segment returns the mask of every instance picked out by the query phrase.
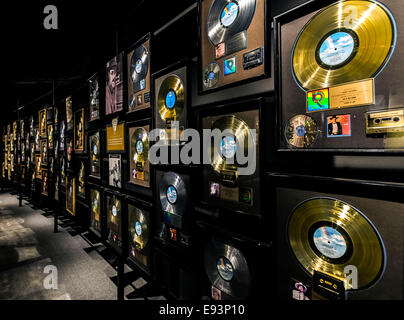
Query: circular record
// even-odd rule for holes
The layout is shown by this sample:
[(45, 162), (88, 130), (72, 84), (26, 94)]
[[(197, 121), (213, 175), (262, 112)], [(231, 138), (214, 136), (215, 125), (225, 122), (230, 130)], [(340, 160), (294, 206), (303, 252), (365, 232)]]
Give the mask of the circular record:
[(223, 0), (215, 0), (210, 7), (206, 24), (208, 37), (214, 46), (229, 39), (233, 36), (243, 31), (247, 30), (251, 23), (255, 12), (257, 0), (239, 0), (235, 1)]
[(121, 204), (120, 200), (114, 197), (112, 197), (110, 201), (111, 201), (110, 204), (109, 216), (111, 223), (112, 223), (117, 226), (119, 226), (120, 222)]
[(159, 113), (161, 118), (163, 121), (170, 120), (177, 120), (181, 115), (184, 109), (185, 105), (185, 95), (183, 83), (181, 79), (176, 75), (170, 75), (164, 79), (159, 89), (157, 100)]
[(204, 256), (206, 273), (212, 285), (227, 294), (235, 298), (242, 299), (248, 297), (251, 287), (252, 279), (250, 271), (245, 258), (241, 251), (231, 245), (223, 243), (212, 238), (206, 247)]
[(132, 80), (133, 88), (133, 92), (137, 92), (143, 89), (141, 85), (141, 81), (145, 79), (148, 71), (149, 62), (147, 49), (142, 45), (135, 49), (131, 58), (130, 65), (130, 75)]
[[(214, 141), (211, 142), (211, 154), (212, 160), (211, 165), (215, 171), (219, 173), (223, 170), (234, 170), (238, 167), (235, 157), (234, 157), (239, 147), (244, 148), (244, 154), (247, 154), (248, 150), (248, 133), (249, 127), (244, 121), (237, 117), (232, 115), (233, 116), (225, 116), (220, 118), (214, 122), (211, 129), (218, 129), (224, 134), (221, 140), (219, 146), (215, 146)], [(240, 146), (240, 142), (244, 142), (242, 147)]]
[(367, 218), (355, 208), (340, 200), (328, 198), (315, 198), (304, 202), (296, 208), (290, 218), (288, 226), (288, 235), (289, 243), (297, 259), (306, 271), (311, 274), (315, 270), (332, 275), (341, 280), (345, 279), (344, 268), (348, 265), (354, 265), (358, 271), (358, 290), (367, 287), (377, 280), (384, 268), (384, 246), (377, 230)]
[(298, 85), (305, 90), (310, 90), (330, 87), (338, 84), (375, 77), (384, 67), (394, 50), (396, 39), (396, 26), (393, 16), (386, 7), (374, 0), (345, 0), (328, 6), (321, 10), (306, 24), (298, 36), (292, 52), (292, 66), (294, 77)]
[(220, 68), (218, 64), (216, 63), (211, 63), (205, 68), (205, 72), (203, 74), (203, 83), (206, 88), (211, 88), (215, 86), (219, 80), (220, 72)]
[(129, 237), (132, 244), (138, 251), (142, 251), (146, 247), (148, 243), (149, 232), (148, 231), (148, 222), (146, 217), (142, 210), (138, 209), (139, 208), (134, 208), (135, 211), (133, 215), (130, 216), (129, 229)]
[(296, 115), (288, 121), (285, 129), (285, 133), (286, 139), (290, 145), (299, 148), (306, 148), (310, 146), (316, 139), (318, 134), (316, 122), (310, 117), (306, 115)]
[(168, 212), (173, 214), (177, 214), (182, 216), (187, 207), (188, 203), (188, 192), (184, 182), (181, 177), (177, 174), (173, 172), (165, 172), (160, 182), (160, 195), (159, 195), (162, 208), (163, 211)]
[(144, 162), (146, 161), (148, 157), (149, 147), (148, 135), (147, 131), (143, 128), (139, 127), (135, 129), (131, 138), (131, 143), (130, 147), (131, 157), (132, 160), (135, 164), (139, 162)]

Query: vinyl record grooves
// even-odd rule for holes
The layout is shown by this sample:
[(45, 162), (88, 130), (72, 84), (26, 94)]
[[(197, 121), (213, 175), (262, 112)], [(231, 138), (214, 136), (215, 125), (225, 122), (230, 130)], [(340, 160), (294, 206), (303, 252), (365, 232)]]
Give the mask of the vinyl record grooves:
[(183, 215), (186, 208), (188, 204), (188, 194), (187, 189), (183, 181), (180, 176), (173, 172), (165, 172), (160, 183), (160, 200), (163, 211), (179, 215)]
[(91, 152), (92, 156), (96, 159), (95, 160), (99, 158), (100, 149), (99, 142), (99, 135), (97, 134), (95, 134), (91, 136), (91, 146), (90, 144)]
[(114, 197), (110, 199), (112, 200), (110, 204), (111, 206), (109, 209), (109, 216), (111, 223), (115, 225), (115, 226), (119, 226), (120, 222), (121, 208), (121, 204), (119, 200)]
[(213, 239), (207, 244), (205, 251), (205, 270), (210, 281), (213, 286), (233, 297), (241, 299), (245, 298), (248, 296), (251, 289), (252, 281), (251, 275), (245, 258), (241, 252), (236, 248)]
[(94, 217), (96, 221), (99, 221), (100, 219), (99, 214), (100, 216), (100, 207), (99, 209), (100, 201), (100, 194), (98, 191), (94, 190), (92, 190), (92, 210), (94, 214)]
[(170, 120), (177, 120), (181, 115), (183, 111), (185, 106), (184, 87), (181, 79), (176, 75), (171, 75), (164, 79), (161, 85), (159, 90), (157, 99), (159, 111), (160, 116), (163, 121)]
[(134, 132), (131, 138), (131, 158), (134, 163), (142, 162), (143, 164), (148, 158), (149, 148), (149, 144), (147, 131), (143, 128), (139, 127)]
[(354, 265), (358, 271), (358, 290), (369, 286), (377, 280), (384, 268), (384, 247), (378, 232), (368, 219), (355, 208), (339, 200), (328, 198), (315, 198), (302, 203), (294, 211), (290, 218), (288, 229), (289, 243), (297, 259), (305, 270), (312, 275), (314, 269), (341, 279), (345, 279), (344, 268), (348, 265)]
[(135, 49), (133, 54), (131, 58), (130, 67), (130, 76), (132, 81), (133, 87), (133, 92), (137, 92), (142, 90), (141, 84), (141, 80), (145, 79), (148, 71), (149, 62), (147, 49), (142, 45)]
[[(319, 11), (304, 27), (297, 39), (292, 54), (292, 64), (295, 80), (301, 88), (308, 90), (331, 87), (338, 84), (375, 77), (382, 69), (389, 59), (394, 49), (396, 38), (396, 27), (393, 16), (383, 5), (373, 0), (348, 0), (335, 3)], [(352, 12), (356, 13), (358, 18), (352, 18)]]
[[(220, 118), (214, 122), (211, 129), (218, 129), (225, 134), (219, 146), (215, 146), (213, 140), (211, 143), (211, 154), (212, 160), (211, 165), (215, 171), (219, 173), (223, 170), (237, 170), (238, 165), (234, 157), (240, 145), (239, 146), (240, 141), (244, 141), (244, 154), (248, 154), (248, 134), (249, 126), (242, 120), (235, 116), (225, 116)], [(234, 160), (233, 163), (229, 163), (230, 159)], [(223, 131), (227, 130), (227, 132)]]
[(131, 243), (136, 249), (136, 250), (141, 251), (146, 248), (149, 239), (148, 222), (143, 212), (139, 208), (134, 208), (135, 214), (130, 216), (129, 227), (129, 236)]
[(207, 35), (214, 46), (229, 39), (237, 33), (247, 30), (250, 25), (254, 15), (256, 7), (256, 0), (239, 0), (235, 1), (219, 0), (215, 0), (210, 8), (207, 19)]
[(210, 88), (214, 87), (218, 82), (219, 80), (220, 72), (220, 68), (218, 64), (216, 63), (210, 63), (205, 69), (205, 71), (203, 75), (203, 83), (205, 87)]
[(285, 133), (286, 139), (288, 143), (295, 147), (300, 148), (306, 148), (310, 146), (316, 139), (318, 134), (316, 122), (310, 117), (306, 115), (296, 115), (288, 121), (285, 129)]

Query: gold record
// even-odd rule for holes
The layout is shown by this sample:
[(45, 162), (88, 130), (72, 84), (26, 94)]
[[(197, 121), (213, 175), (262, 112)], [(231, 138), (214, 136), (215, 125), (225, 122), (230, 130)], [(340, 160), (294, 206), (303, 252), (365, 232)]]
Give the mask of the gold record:
[(297, 38), (292, 54), (292, 64), (295, 81), (305, 90), (310, 90), (329, 87), (343, 83), (375, 77), (382, 69), (390, 57), (394, 49), (396, 38), (396, 28), (393, 16), (382, 4), (373, 0), (345, 0), (328, 6), (318, 12), (304, 27)]
[(364, 288), (375, 282), (382, 272), (384, 263), (384, 250), (382, 242), (376, 230), (367, 219), (357, 210), (348, 204), (336, 199), (324, 198), (315, 198), (302, 203), (294, 211), (289, 221), (288, 232), (289, 243), (297, 259), (306, 271), (311, 274), (316, 270), (333, 276), (341, 280), (345, 280), (344, 267), (351, 264), (358, 269), (358, 289)]
[[(217, 129), (224, 133), (224, 136), (220, 142), (220, 146), (216, 146), (212, 140), (211, 145), (211, 150), (212, 164), (213, 169), (219, 173), (224, 170), (228, 170), (233, 171), (237, 170), (238, 166), (234, 156), (238, 147), (240, 147), (239, 143), (244, 140), (244, 154), (247, 154), (248, 150), (248, 133), (249, 127), (244, 121), (237, 117), (232, 115), (233, 116), (225, 116), (215, 121), (212, 126), (212, 130)], [(229, 134), (226, 133), (225, 130), (227, 130)]]
[(129, 231), (132, 243), (135, 245), (136, 249), (140, 251), (144, 249), (146, 246), (148, 242), (148, 226), (146, 217), (140, 209), (136, 208), (134, 208), (135, 212), (134, 216), (131, 216), (130, 226), (129, 227)]
[(94, 218), (96, 221), (100, 221), (100, 195), (99, 191), (95, 190), (91, 190), (92, 194), (92, 210), (94, 214)]
[(139, 127), (134, 131), (132, 136), (131, 139), (131, 156), (132, 160), (135, 164), (140, 162), (145, 163), (145, 162), (148, 158), (149, 148), (149, 144), (147, 131), (143, 128)]
[(109, 210), (110, 210), (109, 218), (111, 223), (115, 225), (115, 226), (119, 226), (120, 224), (120, 216), (121, 204), (120, 200), (113, 197), (110, 201), (112, 200), (112, 204)]
[(172, 120), (174, 121), (178, 119), (182, 113), (184, 109), (185, 104), (184, 93), (184, 87), (182, 81), (178, 76), (174, 75), (169, 75), (162, 83), (158, 95), (158, 103), (159, 113), (162, 120)]
[(310, 146), (314, 142), (317, 137), (318, 132), (316, 122), (310, 117), (306, 115), (296, 115), (288, 121), (285, 129), (285, 133), (286, 139), (289, 144), (298, 148), (306, 148)]

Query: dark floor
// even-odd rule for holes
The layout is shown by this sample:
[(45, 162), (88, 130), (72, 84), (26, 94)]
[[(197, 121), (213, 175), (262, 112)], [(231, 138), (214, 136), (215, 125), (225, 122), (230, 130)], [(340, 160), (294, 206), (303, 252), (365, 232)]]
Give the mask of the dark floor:
[[(1, 193), (0, 198), (0, 299), (19, 299), (40, 300), (44, 299), (59, 300), (98, 300), (102, 299), (111, 300), (117, 298), (117, 288), (110, 278), (116, 275), (114, 268), (94, 250), (89, 250), (90, 245), (80, 236), (73, 236), (61, 227), (58, 233), (53, 233), (53, 217), (45, 215), (42, 210), (34, 210), (23, 200), (23, 206), (19, 208), (17, 197), (8, 193)], [(54, 266), (57, 270), (57, 289), (45, 289), (45, 284), (50, 284), (49, 275), (55, 275), (56, 272), (44, 273), (45, 266)]]

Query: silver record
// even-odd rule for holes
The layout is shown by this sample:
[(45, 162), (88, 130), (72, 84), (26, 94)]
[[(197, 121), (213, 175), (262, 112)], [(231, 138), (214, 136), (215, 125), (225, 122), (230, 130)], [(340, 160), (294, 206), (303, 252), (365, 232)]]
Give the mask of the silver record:
[[(208, 37), (214, 46), (218, 45), (218, 44), (227, 40), (236, 34), (241, 32), (247, 30), (251, 23), (256, 9), (256, 4), (257, 0), (236, 0), (232, 1), (224, 0), (214, 0), (210, 8), (207, 19), (207, 33)], [(222, 14), (227, 7), (232, 6), (232, 4), (237, 6), (234, 12), (235, 17), (230, 20), (226, 21), (222, 18)]]
[[(160, 182), (160, 200), (163, 211), (182, 216), (187, 208), (188, 202), (188, 194), (186, 186), (184, 182), (179, 175), (173, 172), (165, 172)], [(176, 193), (175, 200), (167, 195), (167, 191), (169, 187), (173, 187)]]
[[(148, 58), (148, 52), (146, 48), (142, 45), (138, 47), (137, 47), (134, 52), (131, 58), (130, 67), (130, 76), (132, 81), (133, 87), (133, 92), (137, 92), (141, 90), (140, 85), (140, 81), (146, 78), (146, 77), (148, 70), (149, 59)], [(138, 59), (141, 63), (142, 64), (137, 64)]]
[[(212, 238), (205, 248), (205, 269), (208, 277), (212, 285), (227, 294), (235, 298), (242, 299), (247, 297), (250, 293), (252, 282), (251, 274), (244, 256), (240, 250), (229, 245), (216, 240)], [(228, 268), (226, 268), (231, 271), (223, 272), (220, 268), (220, 261), (227, 260)]]

